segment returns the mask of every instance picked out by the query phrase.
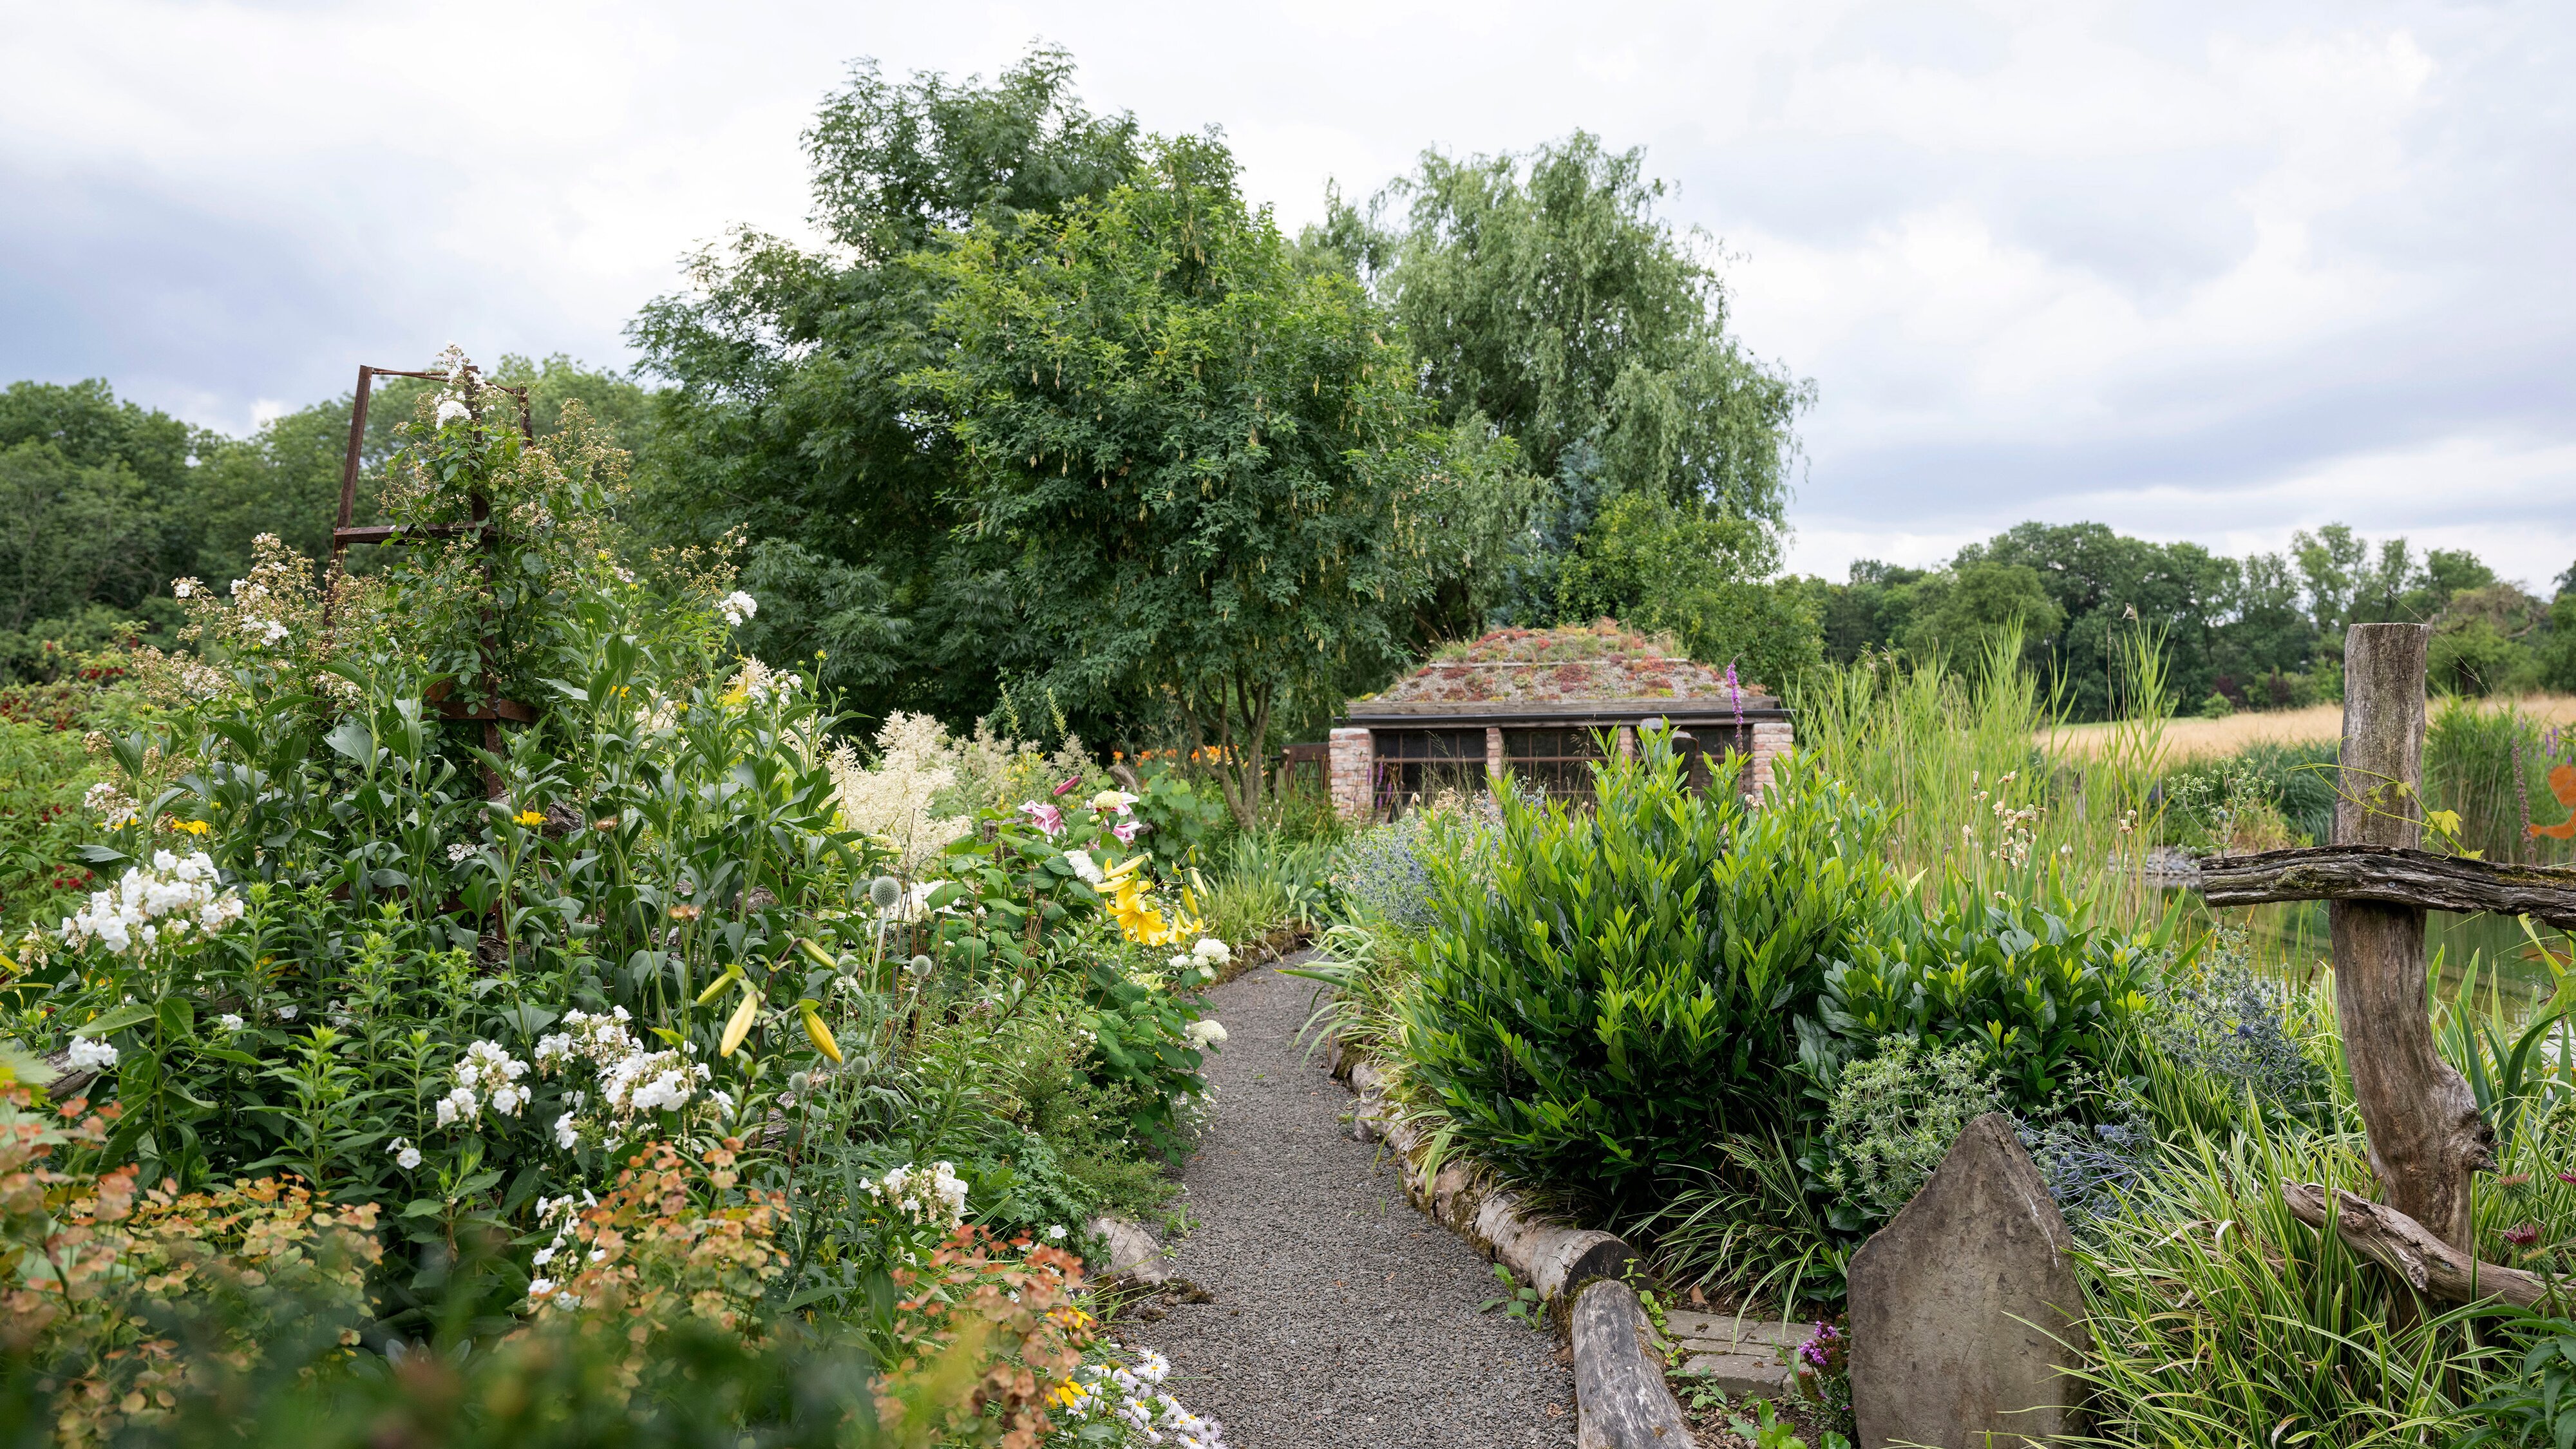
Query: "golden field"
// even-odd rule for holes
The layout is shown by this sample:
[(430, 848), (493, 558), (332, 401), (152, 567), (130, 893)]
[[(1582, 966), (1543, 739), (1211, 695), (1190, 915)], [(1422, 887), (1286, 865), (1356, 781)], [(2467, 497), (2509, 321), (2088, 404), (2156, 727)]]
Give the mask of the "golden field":
[[(2294, 710), (2240, 713), (2221, 719), (2179, 718), (2168, 722), (2164, 737), (2165, 759), (2175, 761), (2227, 755), (2261, 742), (2290, 743), (2338, 738), (2341, 731), (2341, 705), (2322, 705)], [(2497, 708), (2510, 704), (2549, 724), (2576, 724), (2576, 695), (2529, 695), (2506, 701), (2482, 701), (2481, 708)], [(2109, 723), (2067, 725), (2041, 735), (2042, 744), (2053, 736), (2057, 748), (2070, 754), (2088, 757), (2098, 752), (2117, 726)], [(2444, 704), (2438, 699), (2431, 706), (2437, 712)]]

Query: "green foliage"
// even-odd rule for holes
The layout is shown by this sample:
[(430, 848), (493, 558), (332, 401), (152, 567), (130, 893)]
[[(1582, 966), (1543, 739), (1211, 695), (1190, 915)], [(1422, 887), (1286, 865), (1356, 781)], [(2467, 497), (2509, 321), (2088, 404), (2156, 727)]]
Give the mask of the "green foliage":
[(2402, 537), (2373, 546), (2340, 524), (2296, 536), (2290, 553), (2224, 558), (2190, 543), (2163, 544), (2120, 536), (2101, 524), (2046, 525), (2030, 521), (1958, 552), (1946, 567), (1923, 571), (1858, 560), (1844, 583), (1807, 580), (1799, 586), (1822, 618), (1828, 658), (1846, 666), (1873, 649), (1983, 651), (1984, 636), (2017, 616), (2030, 651), (2027, 663), (2048, 678), (2073, 719), (2116, 718), (2121, 629), (2131, 619), (2162, 637), (2171, 653), (2171, 686), (2179, 699), (2253, 709), (2289, 708), (2339, 699), (2342, 632), (2350, 622), (2409, 621), (2433, 625), (2430, 677), (2439, 691), (2480, 695), (2532, 689), (2561, 676), (2576, 690), (2576, 673), (2556, 669), (2567, 630), (2546, 620), (2549, 608), (2462, 550), (2435, 550), (2419, 561)]
[(2165, 825), (2168, 838), (2198, 853), (2248, 853), (2293, 845), (2289, 822), (2279, 805), (2275, 781), (2243, 756), (2233, 756), (2177, 769), (2165, 778)]
[(2127, 938), (2085, 921), (2082, 906), (2061, 898), (2047, 903), (1985, 899), (1954, 885), (1931, 908), (1910, 893), (1891, 904), (1825, 973), (1818, 1013), (1835, 1041), (1811, 1034), (1804, 1055), (1810, 1071), (1828, 1083), (1838, 1075), (1836, 1056), (1899, 1034), (1940, 1046), (1971, 1046), (2015, 1106), (2027, 1112), (2047, 1105), (2083, 1069), (2112, 1059), (2124, 1024), (2147, 1005), (2142, 991), (2164, 946), (2152, 933)]
[(2576, 1321), (2536, 1314), (2499, 1326), (2512, 1342), (2527, 1343), (2514, 1372), (2486, 1396), (2470, 1406), (2468, 1412), (2481, 1420), (2465, 1437), (2454, 1441), (2455, 1449), (2477, 1449), (2488, 1444), (2522, 1449), (2567, 1449), (2576, 1443)]
[[(1801, 752), (1813, 752), (1823, 770), (1891, 808), (1888, 856), (1936, 892), (1954, 875), (1974, 882), (1977, 891), (2031, 899), (2043, 890), (2053, 863), (2141, 859), (2156, 828), (2154, 788), (2162, 772), (2160, 690), (2134, 690), (2144, 709), (2118, 727), (2111, 747), (2091, 761), (2055, 763), (2039, 747), (2062, 716), (2031, 674), (2018, 667), (2019, 645), (2007, 634), (1968, 671), (1942, 659), (1909, 660), (1881, 655), (1814, 677), (1793, 694)], [(2093, 893), (2108, 919), (2147, 918), (2161, 910), (2134, 871), (2120, 871)], [(2141, 658), (2124, 667), (2124, 676), (2153, 678), (2155, 654), (2139, 639)]]
[(1276, 227), (1238, 198), (1232, 157), (1207, 140), (1155, 141), (1147, 167), (1103, 196), (1006, 228), (990, 222), (918, 266), (943, 284), (937, 327), (950, 344), (938, 364), (907, 375), (961, 454), (960, 534), (983, 568), (1008, 581), (1020, 626), (997, 661), (1008, 674), (1040, 680), (1077, 712), (1174, 720), (1190, 746), (1220, 751), (1214, 775), (1242, 826), (1258, 821), (1276, 722), (1329, 713), (1357, 680), (1399, 660), (1398, 608), (1425, 589), (1458, 544), (1441, 526), (1451, 500), (1481, 486), (1420, 422), (1409, 369), (1374, 308), (1349, 279), (1301, 271)]
[(1453, 1118), (1457, 1141), (1507, 1172), (1613, 1202), (1641, 1202), (1659, 1168), (1710, 1161), (1720, 1136), (1778, 1125), (1787, 1106), (1780, 1080), (1799, 1055), (1792, 1019), (1812, 1009), (1830, 960), (1849, 954), (1873, 912), (1901, 889), (1878, 854), (1886, 814), (1798, 758), (1784, 762), (1763, 808), (1748, 811), (1725, 774), (1702, 796), (1688, 791), (1661, 732), (1644, 732), (1639, 761), (1607, 761), (1596, 769), (1597, 809), (1504, 800), (1499, 853), (1489, 876), (1436, 859), (1440, 925), (1411, 949), (1419, 981), (1400, 1007), (1415, 1080)]
[(1495, 1263), (1491, 1271), (1503, 1290), (1501, 1295), (1487, 1300), (1479, 1307), (1479, 1313), (1489, 1313), (1500, 1307), (1506, 1316), (1534, 1329), (1544, 1331), (1546, 1327), (1546, 1302), (1536, 1288), (1519, 1284), (1510, 1269), (1501, 1263)]
[(1227, 820), (1225, 805), (1211, 793), (1198, 789), (1186, 774), (1176, 768), (1148, 766), (1140, 773), (1138, 797), (1132, 809), (1147, 828), (1148, 845), (1155, 853), (1157, 871), (1175, 872), (1200, 860), (1202, 850)]
[(1112, 960), (1094, 959), (1087, 964), (1091, 1009), (1080, 1021), (1094, 1040), (1106, 1073), (1139, 1089), (1131, 1125), (1141, 1138), (1167, 1153), (1176, 1164), (1184, 1154), (1181, 1113), (1208, 1090), (1201, 1074), (1205, 1053), (1191, 1030), (1201, 1011), (1163, 980), (1132, 976)]
[(74, 847), (90, 828), (82, 809), (83, 791), (97, 777), (79, 736), (39, 724), (0, 719), (0, 951), (15, 956), (24, 949), (12, 941), (28, 925), (55, 926), (70, 910), (80, 893), (94, 887), (94, 873), (76, 862)]
[(1918, 656), (1940, 654), (1968, 661), (1983, 660), (2010, 636), (2037, 650), (2062, 627), (2065, 614), (2042, 587), (2040, 573), (2026, 565), (1977, 560), (1964, 563), (1931, 594), (1928, 611), (1916, 617), (1904, 642)]
[[(1132, 116), (1090, 114), (1075, 94), (1072, 59), (1060, 49), (1037, 47), (990, 83), (922, 74), (896, 84), (862, 61), (804, 137), (817, 211), (833, 250), (809, 252), (746, 228), (691, 260), (689, 288), (647, 305), (629, 330), (649, 369), (672, 384), (655, 395), (657, 434), (669, 444), (642, 483), (650, 517), (670, 541), (707, 544), (739, 528), (753, 539), (743, 582), (769, 604), (745, 641), (774, 659), (828, 654), (818, 673), (864, 718), (913, 709), (959, 723), (992, 712), (1003, 677), (997, 663), (1018, 629), (1010, 582), (958, 546), (965, 457), (944, 428), (922, 426), (917, 389), (899, 380), (946, 357), (933, 316), (949, 285), (937, 270), (903, 264), (907, 256), (943, 251), (983, 220), (1005, 233), (1129, 180), (1142, 163), (1141, 135)], [(1085, 718), (1084, 733), (1112, 737)]]
[(2427, 726), (2424, 749), (2424, 791), (2428, 808), (2453, 811), (2461, 818), (2460, 846), (2496, 861), (2566, 861), (2568, 847), (2526, 834), (2525, 825), (2553, 823), (2566, 815), (2546, 783), (2551, 761), (2543, 722), (2516, 704), (2483, 705), (2454, 695), (2435, 706)]
[(2292, 1440), (2353, 1446), (2447, 1442), (2461, 1408), (2503, 1354), (2480, 1344), (2484, 1325), (2510, 1316), (2498, 1303), (2407, 1316), (2394, 1312), (2389, 1275), (2290, 1215), (2277, 1190), (2282, 1181), (2315, 1182), (2366, 1193), (2374, 1183), (2356, 1131), (2280, 1135), (2256, 1121), (2224, 1138), (2188, 1133), (2131, 1196), (2124, 1217), (2077, 1248), (2093, 1347), (2078, 1375), (2091, 1387), (2096, 1434), (2107, 1443), (2216, 1447)]
[(1641, 492), (1621, 496), (1604, 511), (1580, 554), (1567, 561), (1559, 579), (1558, 615), (1569, 620), (1611, 616), (1645, 629), (1673, 633), (1693, 659), (1712, 664), (1737, 663), (1743, 678), (1783, 690), (1822, 663), (1821, 634), (1807, 595), (1791, 583), (1765, 581), (1771, 540), (1754, 521), (1678, 508), (1658, 496)]
[[(1745, 354), (1726, 328), (1726, 292), (1698, 243), (1655, 214), (1664, 186), (1645, 175), (1642, 151), (1612, 152), (1581, 131), (1526, 154), (1453, 158), (1433, 151), (1368, 204), (1366, 213), (1332, 200), (1325, 226), (1307, 237), (1309, 251), (1363, 274), (1425, 363), (1427, 387), (1446, 425), (1492, 429), (1517, 441), (1547, 491), (1538, 516), (1537, 551), (1510, 592), (1486, 605), (1524, 623), (1552, 622), (1561, 607), (1557, 570), (1582, 549), (1603, 510), (1628, 494), (1727, 526), (1730, 550), (1743, 550), (1756, 581), (1773, 568), (1798, 411), (1812, 401), (1813, 387)], [(1469, 634), (1487, 621), (1469, 612), (1441, 632)]]
[(1912, 1036), (1889, 1037), (1874, 1054), (1843, 1069), (1835, 1086), (1824, 1126), (1832, 1150), (1823, 1183), (1839, 1202), (1855, 1210), (1863, 1223), (1885, 1221), (1905, 1205), (1937, 1166), (1969, 1122), (2004, 1105), (1995, 1074), (1980, 1046), (1969, 1042), (1926, 1049)]

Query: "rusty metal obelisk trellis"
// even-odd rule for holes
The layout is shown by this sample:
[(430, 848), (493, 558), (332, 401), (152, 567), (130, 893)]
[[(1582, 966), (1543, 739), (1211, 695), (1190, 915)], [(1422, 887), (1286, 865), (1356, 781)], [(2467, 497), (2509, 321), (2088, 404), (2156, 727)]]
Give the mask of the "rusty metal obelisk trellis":
[(2522, 913), (2562, 928), (2576, 928), (2576, 868), (2500, 864), (2422, 851), (2426, 807), (2422, 795), (2427, 629), (2417, 624), (2364, 624), (2346, 634), (2344, 727), (2333, 845), (2210, 859), (2203, 867), (2204, 894), (2211, 905), (2328, 899), (2339, 1028), (2385, 1204), (2311, 1184), (2283, 1183), (2284, 1200), (2303, 1221), (2333, 1227), (2353, 1248), (2389, 1267), (2421, 1293), (2454, 1301), (2494, 1295), (2528, 1305), (2545, 1296), (2549, 1285), (2537, 1275), (2476, 1261), (2470, 1221), (2470, 1177), (2494, 1166), (2494, 1136), (2464, 1079), (2439, 1055), (2427, 1009), (2425, 910)]
[[(373, 378), (394, 377), (447, 381), (448, 373), (359, 366), (335, 526), (332, 533), (330, 573), (336, 577), (343, 567), (343, 555), (350, 544), (398, 545), (429, 539), (474, 535), (484, 553), (487, 576), (500, 539), (498, 526), (491, 518), (490, 496), (478, 488), (469, 495), (470, 522), (454, 524), (353, 526), (357, 484), (361, 468)], [(428, 701), (447, 719), (483, 722), (483, 747), (494, 754), (502, 752), (501, 722), (533, 723), (536, 711), (521, 702), (495, 697), (479, 708), (441, 697)], [(533, 442), (533, 426), (526, 387), (497, 387), (517, 399), (522, 437)], [(496, 678), (497, 648), (488, 629), (480, 641), (485, 678)], [(498, 799), (504, 790), (498, 774), (487, 767), (484, 774), (487, 797)]]

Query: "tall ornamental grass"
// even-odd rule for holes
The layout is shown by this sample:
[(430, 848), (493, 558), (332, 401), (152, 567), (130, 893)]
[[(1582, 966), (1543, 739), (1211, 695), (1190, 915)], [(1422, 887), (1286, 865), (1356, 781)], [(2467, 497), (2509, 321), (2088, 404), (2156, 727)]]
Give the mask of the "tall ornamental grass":
[(1983, 894), (1998, 890), (2033, 899), (2050, 866), (2103, 872), (2097, 903), (2110, 921), (2142, 921), (2159, 914), (2161, 903), (2139, 870), (2154, 832), (2170, 707), (2163, 654), (2155, 639), (2133, 632), (2120, 640), (2117, 703), (2124, 713), (2113, 729), (2088, 740), (2089, 754), (2057, 750), (2052, 741), (2063, 724), (2063, 707), (2019, 661), (2019, 639), (2003, 637), (1965, 673), (1938, 656), (1915, 659), (1883, 654), (1814, 676), (1797, 697), (1799, 746), (1823, 771), (1893, 811), (1885, 843), (1888, 857), (1929, 891), (1956, 877)]
[(2555, 799), (2546, 779), (2551, 767), (2576, 759), (2576, 741), (2570, 741), (2515, 703), (2488, 709), (2473, 701), (2455, 697), (2442, 700), (2429, 720), (2425, 745), (2425, 793), (2433, 808), (2453, 810), (2461, 818), (2460, 848), (2482, 852), (2488, 860), (2562, 864), (2571, 858), (2571, 844), (2545, 836), (2534, 838), (2526, 833), (2526, 825), (2554, 825), (2568, 818), (2570, 810)]

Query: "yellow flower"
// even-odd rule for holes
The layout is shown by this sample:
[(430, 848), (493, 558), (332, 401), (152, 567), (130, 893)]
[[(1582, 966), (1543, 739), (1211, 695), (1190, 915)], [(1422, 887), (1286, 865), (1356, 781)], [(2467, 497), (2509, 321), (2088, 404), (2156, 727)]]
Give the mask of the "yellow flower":
[(515, 818), (518, 824), (524, 827), (535, 827), (540, 826), (545, 822), (545, 817), (541, 812), (533, 810), (522, 810)]
[(208, 822), (201, 820), (181, 820), (174, 822), (175, 828), (191, 835), (202, 837), (209, 833), (211, 827)]

